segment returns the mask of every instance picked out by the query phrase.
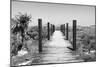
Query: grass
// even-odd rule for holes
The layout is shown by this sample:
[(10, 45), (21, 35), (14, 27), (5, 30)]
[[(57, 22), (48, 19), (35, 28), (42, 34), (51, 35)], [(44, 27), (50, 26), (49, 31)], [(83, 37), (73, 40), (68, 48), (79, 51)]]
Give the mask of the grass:
[[(27, 41), (26, 40), (28, 50), (28, 54), (26, 54), (22, 56), (17, 56), (17, 55), (12, 57), (11, 60), (11, 65), (19, 65), (17, 64), (22, 63), (33, 59), (34, 62), (36, 58), (39, 58), (40, 54), (39, 56), (38, 47), (38, 40), (35, 40), (31, 39)], [(46, 44), (45, 43), (47, 40), (48, 39), (43, 39), (42, 42), (42, 44)]]
[[(76, 47), (77, 51), (76, 49), (76, 54), (79, 54), (80, 56), (80, 58), (84, 59), (85, 62), (96, 61), (96, 52), (92, 53), (91, 51), (95, 51), (96, 49), (96, 43), (95, 39), (96, 41), (95, 37), (96, 33), (95, 35), (95, 26), (91, 27), (92, 26), (88, 27), (82, 27), (78, 28), (77, 32), (76, 45), (77, 49)], [(72, 33), (73, 35), (71, 28), (69, 31), (69, 40), (71, 44), (73, 42), (73, 38)], [(81, 28), (81, 29), (80, 30), (80, 28)]]

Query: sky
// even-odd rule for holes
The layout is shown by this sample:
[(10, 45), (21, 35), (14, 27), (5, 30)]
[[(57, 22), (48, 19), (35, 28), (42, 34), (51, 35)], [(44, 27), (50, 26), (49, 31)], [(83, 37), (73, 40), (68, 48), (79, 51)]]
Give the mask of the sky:
[(66, 4), (61, 4), (47, 3), (31, 2), (24, 2), (16, 1), (12, 1), (12, 10), (11, 8), (12, 14), (12, 18), (14, 18), (16, 14), (17, 16), (20, 11), (22, 14), (28, 13), (27, 14), (32, 16), (31, 20), (33, 21), (28, 25), (32, 26), (37, 25), (39, 17), (40, 18), (42, 18), (42, 24), (44, 25), (48, 24), (46, 23), (49, 22), (56, 25), (60, 25), (62, 24), (69, 23), (69, 27), (70, 26), (72, 25), (72, 21), (75, 20), (77, 20), (77, 25), (84, 26), (94, 25), (95, 23), (95, 8), (94, 6), (90, 6), (70, 5), (68, 4), (64, 5)]

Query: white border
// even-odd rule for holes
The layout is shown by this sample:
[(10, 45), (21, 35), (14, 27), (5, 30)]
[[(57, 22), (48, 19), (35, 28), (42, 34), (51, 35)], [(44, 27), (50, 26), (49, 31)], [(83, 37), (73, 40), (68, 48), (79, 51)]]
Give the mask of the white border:
[[(10, 42), (10, 36), (9, 38), (10, 34), (10, 31), (9, 33), (10, 29), (10, 0), (0, 0), (0, 66), (3, 67), (9, 67), (10, 55), (10, 44), (9, 46)], [(99, 21), (100, 15), (100, 6), (99, 8), (100, 4), (99, 0), (95, 1), (97, 0), (35, 0), (36, 1), (44, 2), (48, 2), (61, 3), (77, 4), (81, 4), (92, 5), (96, 5), (97, 9), (96, 12), (97, 10), (97, 17), (96, 15), (97, 19), (96, 25), (97, 27), (97, 35), (96, 33), (97, 39), (97, 45), (96, 43), (97, 47), (97, 62), (93, 62), (81, 63), (77, 63), (63, 64), (57, 64), (49, 65), (45, 65), (33, 66), (36, 67), (48, 67), (46, 66), (51, 67), (76, 67), (74, 66), (81, 67), (79, 66), (84, 67), (99, 67), (100, 65), (99, 64), (100, 60), (99, 56), (100, 58), (100, 49), (99, 51), (100, 47), (99, 41), (100, 33), (100, 29), (99, 31), (100, 27), (99, 24), (100, 26), (100, 19)], [(29, 1), (34, 1), (34, 0), (28, 0)]]

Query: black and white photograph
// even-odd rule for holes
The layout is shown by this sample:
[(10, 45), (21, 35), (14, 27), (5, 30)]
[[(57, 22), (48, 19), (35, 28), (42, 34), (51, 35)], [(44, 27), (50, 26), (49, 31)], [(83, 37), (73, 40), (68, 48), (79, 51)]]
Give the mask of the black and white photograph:
[(92, 5), (84, 5), (61, 3), (40, 2), (36, 1), (23, 1), (11, 0), (11, 7), (10, 5), (11, 10), (10, 15), (11, 15), (10, 20), (10, 64), (12, 67), (15, 66), (32, 66), (37, 65), (56, 64), (66, 64), (70, 63), (71, 64), (75, 63), (95, 62), (96, 60), (96, 6)]

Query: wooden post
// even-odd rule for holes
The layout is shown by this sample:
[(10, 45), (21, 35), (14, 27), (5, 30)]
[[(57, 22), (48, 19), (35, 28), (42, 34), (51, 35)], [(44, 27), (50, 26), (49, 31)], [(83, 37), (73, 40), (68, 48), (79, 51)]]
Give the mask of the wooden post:
[(55, 30), (55, 25), (53, 25), (53, 33)]
[(54, 30), (54, 25), (52, 25), (52, 34)]
[(63, 32), (65, 36), (65, 23), (63, 26)]
[(61, 31), (63, 34), (63, 25), (61, 25)]
[(50, 31), (51, 33), (52, 36), (52, 31), (53, 31), (52, 27), (52, 23), (50, 29), (52, 30)]
[(62, 33), (62, 25), (60, 25), (60, 29)]
[(73, 20), (73, 50), (76, 50), (76, 24), (77, 24), (76, 20)]
[(60, 29), (61, 27), (61, 32), (62, 32), (64, 36), (65, 34), (65, 24), (61, 25)]
[(66, 38), (68, 41), (68, 23), (66, 23)]
[(39, 53), (43, 52), (42, 51), (42, 19), (38, 19), (38, 27), (39, 31), (38, 29), (39, 37)]
[(48, 21), (47, 26), (48, 30), (47, 28), (48, 34), (48, 40), (50, 40), (50, 23)]

